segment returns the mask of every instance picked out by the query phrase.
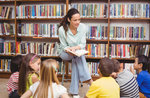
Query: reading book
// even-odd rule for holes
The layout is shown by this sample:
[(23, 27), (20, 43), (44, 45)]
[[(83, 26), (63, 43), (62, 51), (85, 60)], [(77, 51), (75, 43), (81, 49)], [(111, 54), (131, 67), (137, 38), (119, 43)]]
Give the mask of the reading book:
[(82, 50), (77, 50), (74, 52), (67, 49), (64, 49), (67, 51), (73, 54), (74, 54), (74, 55), (79, 57), (88, 53), (88, 51), (81, 49)]

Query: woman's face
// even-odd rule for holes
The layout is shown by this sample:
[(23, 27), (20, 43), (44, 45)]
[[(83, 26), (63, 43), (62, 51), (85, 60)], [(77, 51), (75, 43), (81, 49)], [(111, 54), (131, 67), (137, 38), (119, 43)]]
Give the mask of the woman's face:
[(73, 28), (78, 28), (78, 27), (80, 23), (80, 14), (76, 13), (78, 14), (74, 14), (71, 19), (71, 20), (68, 19), (69, 23), (70, 22), (70, 26), (75, 27)]

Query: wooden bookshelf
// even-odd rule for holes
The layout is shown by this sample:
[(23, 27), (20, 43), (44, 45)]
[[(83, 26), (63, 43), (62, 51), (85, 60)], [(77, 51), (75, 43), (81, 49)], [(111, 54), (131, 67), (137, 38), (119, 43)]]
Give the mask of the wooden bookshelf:
[[(133, 22), (146, 22), (150, 23), (150, 18), (145, 18), (141, 17), (137, 18), (124, 18), (126, 17), (120, 18), (111, 18), (110, 15), (110, 4), (113, 3), (136, 3), (134, 2), (148, 3), (150, 6), (150, 1), (148, 0), (15, 0), (13, 1), (0, 1), (0, 6), (6, 5), (11, 6), (13, 6), (15, 11), (15, 17), (12, 19), (10, 19), (0, 18), (0, 23), (5, 23), (3, 22), (10, 23), (14, 23), (15, 25), (15, 35), (0, 35), (0, 38), (7, 39), (14, 39), (15, 42), (28, 41), (32, 41), (39, 42), (37, 41), (54, 42), (59, 42), (59, 39), (56, 37), (47, 37), (29, 36), (18, 36), (18, 24), (23, 23), (61, 23), (59, 22), (63, 19), (61, 18), (56, 18), (58, 17), (50, 18), (45, 17), (41, 18), (17, 18), (16, 13), (17, 13), (16, 9), (17, 9), (16, 7), (20, 5), (29, 5), (38, 4), (36, 5), (43, 4), (65, 4), (66, 6), (66, 12), (67, 12), (69, 8), (69, 4), (78, 3), (99, 3), (101, 4), (106, 3), (107, 5), (107, 17), (81, 17), (81, 22), (86, 23), (97, 23), (101, 24), (102, 23), (107, 24), (107, 39), (87, 39), (87, 44), (106, 44), (108, 45), (108, 53), (107, 57), (110, 57), (111, 51), (109, 51), (110, 47), (111, 49), (111, 44), (131, 44), (146, 45), (150, 45), (150, 33), (149, 34), (149, 40), (111, 40), (110, 37), (110, 27), (113, 22), (117, 21), (126, 23), (126, 21)], [(100, 62), (98, 61), (104, 57), (98, 57), (86, 56), (87, 61), (90, 62)], [(117, 59), (121, 62), (131, 62), (133, 63), (135, 58), (111, 58), (113, 59)], [(11, 75), (10, 74), (9, 72), (0, 72), (0, 78), (7, 78)], [(61, 58), (57, 56), (41, 56), (42, 59), (53, 58), (59, 60), (61, 60)], [(10, 58), (18, 54), (12, 55), (2, 55), (1, 53), (0, 58)], [(71, 76), (67, 73), (65, 76), (65, 78), (70, 78)], [(92, 77), (94, 80), (98, 78), (97, 76), (92, 76)], [(63, 75), (59, 75), (60, 80), (62, 76)], [(149, 31), (147, 32), (150, 32), (150, 28), (149, 26)]]

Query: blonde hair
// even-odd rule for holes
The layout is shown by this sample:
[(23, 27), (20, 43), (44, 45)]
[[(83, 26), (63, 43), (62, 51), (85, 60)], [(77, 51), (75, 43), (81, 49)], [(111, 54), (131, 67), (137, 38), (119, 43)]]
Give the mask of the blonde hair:
[(34, 96), (33, 94), (33, 98), (37, 97), (38, 98), (48, 98), (48, 90), (49, 86), (51, 90), (51, 98), (53, 98), (53, 95), (52, 82), (54, 82), (58, 84), (59, 84), (59, 80), (58, 80), (56, 72), (56, 68), (58, 65), (57, 61), (53, 59), (46, 59), (48, 60), (44, 60), (41, 65), (40, 70), (40, 82), (36, 90)]

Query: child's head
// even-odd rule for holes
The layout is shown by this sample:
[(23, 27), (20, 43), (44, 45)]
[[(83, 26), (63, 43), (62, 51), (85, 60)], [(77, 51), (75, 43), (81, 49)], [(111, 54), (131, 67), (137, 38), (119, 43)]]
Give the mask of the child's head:
[(147, 70), (148, 71), (149, 66), (148, 61), (148, 57), (143, 55), (141, 55), (136, 58), (135, 59), (134, 68), (135, 70), (140, 71), (145, 70), (143, 71)]
[(123, 68), (123, 67), (118, 60), (114, 59), (112, 59), (113, 64), (114, 66), (114, 70), (112, 74), (110, 75), (114, 78), (117, 78), (117, 75), (121, 68)]
[(40, 70), (40, 81), (46, 82), (49, 83), (56, 82), (58, 85), (59, 83), (57, 76), (57, 72), (59, 68), (58, 62), (56, 60), (52, 59), (46, 59), (48, 60), (44, 60), (42, 63)]
[(11, 59), (11, 63), (10, 70), (11, 68), (11, 73), (17, 72), (21, 69), (20, 68), (22, 61), (22, 57), (23, 59), (22, 55), (18, 55), (14, 57)]
[(114, 66), (112, 60), (109, 60), (111, 59), (104, 57), (106, 58), (102, 58), (100, 61), (99, 68), (101, 73), (103, 77), (109, 77), (112, 73), (114, 70)]
[(114, 59), (112, 59), (112, 60), (114, 64), (114, 72), (119, 72), (120, 68), (124, 67), (122, 66), (121, 66), (120, 62), (118, 60)]
[(30, 71), (34, 72), (38, 72), (40, 68), (41, 62), (41, 60), (39, 56), (33, 53), (30, 53), (28, 54), (24, 57), (22, 67), (24, 71), (25, 68), (27, 72), (31, 72)]
[(50, 86), (51, 92), (51, 94), (52, 98), (53, 98), (53, 95), (52, 82), (55, 83), (59, 84), (59, 79), (58, 81), (57, 74), (58, 68), (59, 66), (57, 61), (53, 59), (46, 59), (48, 60), (44, 60), (41, 65), (40, 70), (40, 83), (33, 96), (33, 97), (38, 96), (38, 98), (45, 98), (45, 95), (47, 98), (48, 94), (48, 90)]
[(26, 83), (28, 80), (27, 79), (29, 78), (27, 78), (30, 73), (33, 74), (31, 73), (35, 73), (39, 71), (41, 63), (41, 60), (39, 56), (33, 53), (30, 53), (26, 55), (23, 59), (19, 73), (19, 94), (21, 95), (25, 92), (26, 88)]

